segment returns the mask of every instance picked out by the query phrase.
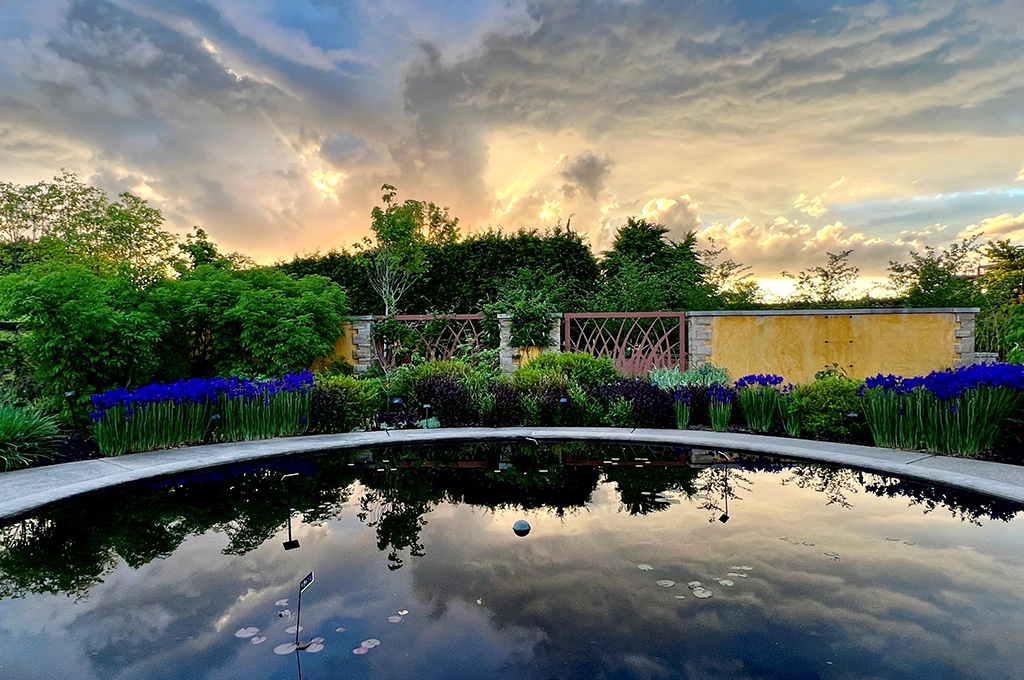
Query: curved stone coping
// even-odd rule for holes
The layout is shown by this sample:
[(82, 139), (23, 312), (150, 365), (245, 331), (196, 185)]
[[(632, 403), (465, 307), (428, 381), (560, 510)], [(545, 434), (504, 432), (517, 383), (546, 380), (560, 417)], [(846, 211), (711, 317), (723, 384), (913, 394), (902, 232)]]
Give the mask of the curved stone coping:
[(358, 448), (420, 444), (464, 443), (484, 441), (584, 441), (686, 446), (743, 451), (836, 464), (954, 487), (1005, 500), (1024, 504), (1024, 466), (1019, 466), (874, 447), (754, 435), (687, 430), (604, 428), (446, 428), (423, 430), (380, 431), (299, 437), (188, 447), (0, 473), (0, 520), (17, 518), (39, 508), (80, 495), (124, 484), (242, 462)]

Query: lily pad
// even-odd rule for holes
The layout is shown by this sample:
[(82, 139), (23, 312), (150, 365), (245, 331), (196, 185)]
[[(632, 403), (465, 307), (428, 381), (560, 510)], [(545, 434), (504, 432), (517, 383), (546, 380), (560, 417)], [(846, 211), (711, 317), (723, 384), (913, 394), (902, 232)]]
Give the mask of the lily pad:
[(702, 588), (697, 588), (693, 590), (693, 596), (700, 599), (706, 599), (712, 597), (713, 594), (712, 591)]
[(721, 585), (730, 587), (734, 585), (734, 581), (731, 580), (726, 578), (722, 578), (724, 579), (718, 579), (717, 582)]
[(256, 635), (259, 631), (259, 629), (255, 627), (246, 627), (240, 629), (235, 633), (235, 637), (242, 638), (250, 638)]
[(304, 651), (311, 653), (317, 653), (323, 650), (326, 647), (321, 643), (311, 643), (306, 647)]
[(677, 599), (686, 599), (686, 596), (684, 595), (675, 595), (674, 598)]
[(804, 541), (803, 540), (802, 545), (811, 547), (815, 545), (815, 543), (810, 541)]
[(897, 537), (890, 536), (886, 536), (884, 540), (894, 542), (899, 542), (901, 539)]
[(726, 574), (728, 577), (739, 578), (747, 578), (749, 574), (745, 573), (730, 572)]
[(324, 643), (324, 638), (319, 636), (311, 639), (310, 642), (312, 644)]
[(267, 639), (267, 637), (257, 635), (250, 638), (250, 644), (256, 645), (264, 643)]
[(289, 609), (282, 609), (284, 610), (279, 610), (278, 614), (279, 618), (290, 618), (290, 617), (292, 613)]
[(337, 627), (336, 630), (337, 633), (342, 633), (346, 631), (346, 628), (344, 627)]
[(360, 643), (360, 646), (369, 649), (375, 648), (381, 644), (381, 642), (379, 639), (371, 638)]
[(652, 571), (655, 569), (652, 565), (644, 563), (645, 564), (640, 564), (636, 567), (642, 571)]
[(284, 598), (279, 600), (275, 602), (275, 606), (287, 606), (289, 602), (288, 598)]
[(753, 569), (752, 567), (745, 565), (741, 565), (737, 566), (730, 566), (729, 569), (735, 571), (752, 571)]
[(286, 627), (285, 632), (289, 634), (294, 634), (303, 630), (303, 626), (291, 626), (287, 628)]
[(361, 646), (354, 649), (353, 650), (353, 654), (358, 655), (366, 654), (369, 650), (369, 649)]
[(403, 616), (403, 617), (408, 615), (410, 610), (404, 609), (397, 611), (398, 616)]
[(675, 586), (675, 582), (670, 580), (660, 580), (656, 582), (657, 585), (664, 588), (670, 588)]
[(696, 588), (700, 588), (702, 585), (700, 581), (692, 581), (688, 583), (688, 587), (692, 590)]
[(274, 648), (274, 653), (278, 655), (287, 655), (293, 653), (297, 648), (294, 643), (284, 643)]
[(388, 617), (388, 622), (394, 624), (401, 623), (404, 619), (404, 617), (399, 615), (393, 615)]

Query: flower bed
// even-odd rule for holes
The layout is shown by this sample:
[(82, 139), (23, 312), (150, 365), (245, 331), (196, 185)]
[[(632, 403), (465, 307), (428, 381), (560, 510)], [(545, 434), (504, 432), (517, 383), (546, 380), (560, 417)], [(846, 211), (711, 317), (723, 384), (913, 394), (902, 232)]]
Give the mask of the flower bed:
[(216, 441), (250, 440), (303, 433), (307, 430), (310, 406), (309, 393), (313, 383), (313, 373), (306, 371), (271, 379), (252, 379), (235, 377), (185, 380), (167, 384), (154, 383), (132, 390), (121, 388), (93, 395), (90, 417), (94, 423), (97, 441), (103, 455), (114, 455), (203, 442), (211, 438)]

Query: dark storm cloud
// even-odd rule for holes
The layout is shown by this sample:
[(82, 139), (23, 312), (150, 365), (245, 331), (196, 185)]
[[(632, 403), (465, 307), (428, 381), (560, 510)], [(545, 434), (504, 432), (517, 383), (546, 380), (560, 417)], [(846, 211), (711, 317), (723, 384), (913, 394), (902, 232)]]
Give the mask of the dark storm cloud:
[(604, 188), (611, 171), (612, 161), (610, 157), (599, 158), (590, 150), (573, 159), (568, 161), (560, 175), (566, 182), (561, 188), (567, 198), (573, 198), (578, 192), (597, 200), (600, 193)]

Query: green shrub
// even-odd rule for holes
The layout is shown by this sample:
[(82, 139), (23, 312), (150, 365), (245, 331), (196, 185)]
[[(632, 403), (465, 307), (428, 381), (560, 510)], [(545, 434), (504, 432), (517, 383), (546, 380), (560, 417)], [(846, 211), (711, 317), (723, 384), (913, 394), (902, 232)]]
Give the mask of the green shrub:
[(861, 442), (866, 440), (867, 430), (863, 414), (862, 400), (858, 393), (861, 383), (844, 376), (831, 374), (818, 378), (811, 384), (799, 387), (794, 392), (795, 405), (800, 414), (802, 431), (807, 438), (843, 442)]
[(5, 471), (28, 466), (37, 461), (49, 459), (56, 454), (59, 443), (59, 436), (56, 421), (52, 417), (31, 408), (22, 408), (4, 404), (0, 408), (0, 464)]
[(613, 360), (608, 357), (598, 358), (586, 353), (545, 353), (529, 362), (525, 369), (543, 372), (554, 372), (563, 375), (569, 379), (585, 386), (604, 384), (612, 382), (623, 377), (615, 368)]
[(684, 387), (699, 386), (708, 387), (715, 384), (726, 385), (732, 381), (727, 369), (716, 367), (711, 364), (704, 364), (700, 366), (682, 371), (677, 367), (652, 369), (648, 375), (650, 381), (662, 388), (671, 391)]
[(314, 433), (344, 433), (356, 428), (364, 427), (376, 417), (381, 403), (381, 390), (379, 381), (371, 379), (363, 379), (345, 375), (318, 375), (311, 394), (310, 431)]
[(623, 398), (616, 398), (609, 403), (601, 418), (601, 424), (610, 427), (634, 427), (634, 407), (633, 403)]

